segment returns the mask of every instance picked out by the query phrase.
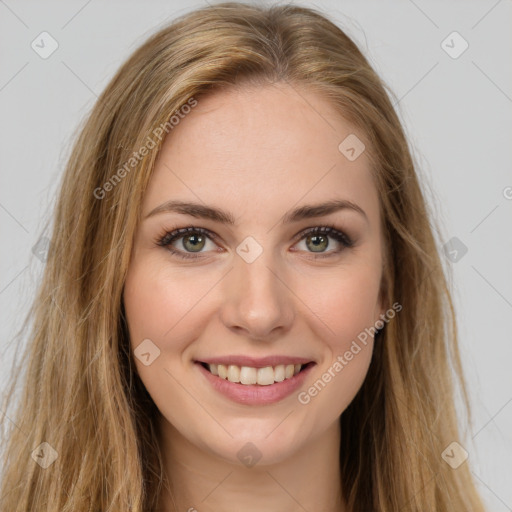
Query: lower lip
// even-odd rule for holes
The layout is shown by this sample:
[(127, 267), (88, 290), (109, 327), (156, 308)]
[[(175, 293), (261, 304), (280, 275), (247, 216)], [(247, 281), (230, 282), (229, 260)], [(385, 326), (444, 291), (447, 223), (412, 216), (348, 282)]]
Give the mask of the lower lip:
[(214, 375), (199, 363), (196, 364), (201, 372), (212, 386), (216, 390), (225, 396), (238, 403), (249, 405), (263, 405), (275, 403), (287, 397), (299, 388), (302, 384), (315, 364), (311, 364), (303, 370), (289, 379), (269, 385), (246, 385), (238, 383), (233, 383), (227, 380)]

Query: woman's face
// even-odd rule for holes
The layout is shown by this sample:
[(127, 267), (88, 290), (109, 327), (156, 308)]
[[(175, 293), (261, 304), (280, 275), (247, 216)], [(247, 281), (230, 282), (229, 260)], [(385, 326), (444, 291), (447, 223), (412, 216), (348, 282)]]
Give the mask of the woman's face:
[[(383, 247), (377, 192), (371, 177), (367, 156), (354, 134), (362, 138), (320, 95), (281, 84), (237, 91), (222, 91), (201, 99), (191, 113), (184, 117), (165, 140), (143, 201), (142, 220), (137, 233), (123, 296), (137, 371), (173, 435), (228, 461), (245, 463), (245, 455), (261, 458), (258, 464), (273, 463), (284, 459), (336, 426), (338, 418), (356, 395), (368, 371), (374, 340), (367, 333), (384, 311), (379, 300)], [(190, 227), (202, 229), (179, 232), (174, 240), (166, 233)], [(337, 209), (321, 207), (339, 201)]]

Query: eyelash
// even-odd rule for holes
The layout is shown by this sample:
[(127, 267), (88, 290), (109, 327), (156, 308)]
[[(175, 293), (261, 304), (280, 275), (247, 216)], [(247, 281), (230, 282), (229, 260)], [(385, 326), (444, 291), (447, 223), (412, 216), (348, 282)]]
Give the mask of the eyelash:
[[(166, 248), (172, 253), (178, 257), (184, 259), (196, 259), (201, 258), (203, 253), (194, 254), (178, 250), (171, 246), (172, 242), (180, 239), (189, 234), (203, 234), (215, 242), (219, 238), (212, 232), (204, 228), (190, 226), (190, 227), (175, 229), (170, 231), (166, 231), (155, 240), (156, 245)], [(344, 248), (326, 253), (313, 253), (313, 259), (327, 258), (339, 253), (345, 249), (353, 246), (353, 241), (344, 233), (338, 230), (333, 225), (325, 225), (308, 228), (300, 233), (293, 239), (296, 244), (301, 241), (309, 235), (314, 234), (319, 234), (329, 236), (339, 242)]]

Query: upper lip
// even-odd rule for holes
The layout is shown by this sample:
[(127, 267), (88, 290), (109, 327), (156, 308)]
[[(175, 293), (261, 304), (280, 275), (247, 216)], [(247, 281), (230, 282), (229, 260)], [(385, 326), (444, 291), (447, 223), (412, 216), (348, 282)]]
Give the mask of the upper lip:
[(196, 362), (211, 364), (216, 364), (243, 366), (247, 367), (260, 368), (271, 366), (295, 364), (306, 364), (314, 361), (310, 359), (293, 356), (275, 355), (258, 358), (242, 355), (230, 355), (228, 356), (221, 356), (203, 359), (197, 359)]

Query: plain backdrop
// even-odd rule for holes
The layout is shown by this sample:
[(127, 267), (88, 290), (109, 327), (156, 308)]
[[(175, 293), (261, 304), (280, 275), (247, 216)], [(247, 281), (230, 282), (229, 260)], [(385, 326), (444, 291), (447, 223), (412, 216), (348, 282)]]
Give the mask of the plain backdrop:
[[(462, 355), (474, 407), (475, 425), (462, 444), (468, 453), (472, 471), (490, 511), (499, 512), (512, 511), (512, 338), (509, 330), (512, 318), (512, 82), (512, 4), (511, 0), (453, 1), (400, 0), (390, 1), (310, 1), (294, 2), (322, 10), (355, 40), (375, 68), (394, 92), (397, 109), (407, 132), (426, 192), (443, 234), (440, 246), (446, 244), (445, 265), (452, 272)], [(23, 345), (14, 337), (29, 306), (44, 264), (36, 247), (55, 199), (57, 186), (76, 128), (122, 62), (152, 33), (183, 13), (206, 4), (202, 1), (71, 1), (63, 2), (0, 0), (0, 100), (1, 122), (0, 149), (0, 240), (0, 390), (4, 389), (13, 356)], [(44, 36), (46, 52), (56, 43), (59, 47), (45, 59), (33, 47)]]

